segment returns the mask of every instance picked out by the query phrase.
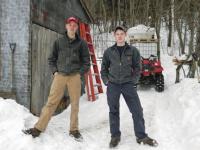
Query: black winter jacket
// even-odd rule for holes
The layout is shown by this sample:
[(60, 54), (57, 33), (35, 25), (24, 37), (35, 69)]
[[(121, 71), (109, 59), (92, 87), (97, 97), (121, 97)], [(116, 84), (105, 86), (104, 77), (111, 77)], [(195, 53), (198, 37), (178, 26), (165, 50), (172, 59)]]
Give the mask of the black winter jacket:
[(133, 82), (131, 83), (135, 84), (138, 82), (140, 75), (141, 65), (140, 58), (140, 54), (136, 47), (131, 46), (126, 43), (123, 51), (121, 57), (120, 56), (118, 49), (117, 51), (117, 46), (116, 44), (111, 47), (109, 47), (104, 53), (101, 68), (101, 77), (105, 85), (106, 84), (108, 83), (108, 81), (115, 83), (120, 84), (128, 82)]
[(87, 43), (77, 35), (76, 34), (76, 39), (72, 41), (68, 38), (67, 33), (65, 33), (62, 37), (58, 38), (54, 43), (52, 50), (48, 59), (48, 63), (51, 70), (54, 75), (55, 72), (59, 72), (67, 75), (69, 74), (81, 72), (79, 71), (83, 70), (82, 73), (87, 72), (90, 67), (90, 57), (88, 49)]

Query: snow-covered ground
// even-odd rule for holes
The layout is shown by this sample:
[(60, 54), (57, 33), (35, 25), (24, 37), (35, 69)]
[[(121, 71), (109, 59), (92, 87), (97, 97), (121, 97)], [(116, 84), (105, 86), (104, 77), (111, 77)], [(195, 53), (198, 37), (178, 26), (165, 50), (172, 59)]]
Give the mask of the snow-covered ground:
[[(197, 81), (197, 79), (182, 79), (179, 84), (174, 84), (175, 78), (175, 67), (170, 60), (173, 58), (164, 54), (162, 57), (162, 62), (165, 69), (164, 73), (165, 79), (165, 91), (161, 93), (155, 92), (154, 88), (140, 89), (138, 91), (144, 110), (144, 115), (147, 133), (152, 137), (158, 140), (159, 146), (155, 148), (137, 144), (135, 138), (133, 128), (131, 115), (128, 110), (123, 98), (121, 96), (121, 123), (122, 139), (118, 148), (116, 149), (125, 150), (130, 150), (134, 149), (141, 150), (153, 149), (162, 150), (198, 150), (200, 147), (200, 101), (199, 99), (200, 95), (200, 85)], [(16, 100), (5, 100), (0, 97), (0, 150), (40, 150), (38, 149), (47, 150), (78, 150), (76, 149), (85, 150), (96, 150), (109, 149), (108, 145), (110, 138), (108, 116), (108, 108), (106, 100), (106, 93), (105, 95), (106, 87), (103, 94), (100, 95), (98, 100), (94, 102), (88, 102), (85, 95), (81, 98), (80, 111), (80, 130), (84, 138), (84, 142), (77, 142), (68, 135), (70, 111), (70, 107), (59, 115), (53, 117), (48, 126), (47, 130), (38, 138), (33, 139), (31, 136), (24, 135), (20, 130), (27, 128), (32, 127), (38, 118), (34, 116), (25, 108), (14, 101)]]
[[(137, 145), (133, 129), (132, 118), (122, 96), (120, 99), (121, 103), (120, 113), (122, 138), (120, 144), (117, 149), (122, 150), (145, 150), (149, 149), (164, 150), (199, 150), (200, 146), (200, 85), (197, 81), (197, 79), (185, 79), (182, 76), (180, 84), (175, 84), (175, 67), (172, 62), (173, 57), (169, 57), (165, 49), (166, 45), (162, 45), (161, 58), (164, 67), (165, 87), (165, 91), (161, 93), (156, 92), (153, 87), (144, 89), (145, 88), (139, 88), (138, 93), (139, 94), (144, 111), (144, 115), (147, 133), (158, 141), (159, 146), (155, 148), (143, 145)], [(77, 142), (68, 135), (70, 111), (70, 107), (62, 113), (52, 118), (45, 132), (38, 138), (33, 139), (31, 136), (24, 135), (21, 130), (32, 127), (38, 118), (34, 116), (24, 107), (16, 103), (15, 100), (5, 100), (0, 97), (0, 150), (79, 150), (108, 150), (109, 148), (108, 144), (110, 139), (108, 116), (108, 109), (106, 97), (106, 87), (104, 87), (104, 94), (99, 95), (99, 99), (94, 102), (88, 102), (85, 94), (80, 100), (80, 111), (79, 116), (80, 126), (80, 130), (84, 138), (84, 142)], [(162, 44), (167, 42), (167, 31), (161, 30)], [(105, 38), (107, 39), (114, 40), (110, 38)]]

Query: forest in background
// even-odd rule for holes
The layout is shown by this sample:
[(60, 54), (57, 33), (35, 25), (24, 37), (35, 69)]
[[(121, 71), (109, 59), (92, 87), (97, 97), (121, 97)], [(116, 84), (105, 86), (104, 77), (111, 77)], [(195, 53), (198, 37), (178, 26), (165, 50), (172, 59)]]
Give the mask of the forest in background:
[[(156, 31), (157, 38), (160, 39), (160, 31), (163, 24), (165, 24), (165, 27), (168, 32), (168, 39), (167, 46), (170, 48), (176, 42), (174, 38), (174, 33), (176, 33), (178, 37), (179, 49), (179, 55), (186, 54), (190, 55), (195, 52), (200, 57), (200, 0), (167, 0), (169, 1), (163, 0), (84, 0), (94, 19), (96, 24), (102, 28), (99, 28), (100, 32), (112, 32), (116, 25), (122, 25), (128, 28), (135, 26), (139, 24), (143, 24), (150, 27), (155, 27)], [(157, 46), (160, 48), (160, 45)]]
[(161, 24), (165, 22), (169, 32), (168, 37), (168, 46), (171, 47), (172, 43), (172, 34), (173, 26), (175, 31), (177, 31), (180, 42), (181, 52), (183, 54), (185, 53), (186, 35), (190, 35), (190, 42), (189, 52), (199, 51), (200, 47), (200, 4), (200, 0), (168, 0), (170, 1), (162, 0), (84, 0), (92, 15), (97, 25), (103, 25), (104, 29), (102, 32), (112, 31), (116, 25), (123, 25), (128, 28), (134, 26), (138, 24), (143, 24), (147, 26), (154, 27), (156, 28), (156, 34), (159, 39)]

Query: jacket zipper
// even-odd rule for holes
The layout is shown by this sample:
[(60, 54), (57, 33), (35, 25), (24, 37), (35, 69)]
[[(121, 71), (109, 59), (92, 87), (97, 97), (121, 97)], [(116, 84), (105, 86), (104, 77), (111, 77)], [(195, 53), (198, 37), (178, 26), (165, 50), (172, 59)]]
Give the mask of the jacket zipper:
[[(120, 74), (121, 72), (121, 68), (122, 64), (121, 60), (123, 56), (124, 53), (125, 55), (125, 50), (127, 46), (126, 44), (122, 52), (122, 54), (120, 58)], [(120, 79), (120, 83), (121, 85), (121, 81)]]
[(116, 48), (118, 55), (120, 58), (120, 65), (119, 63), (120, 66), (120, 70), (119, 75), (120, 85), (121, 83), (121, 69), (122, 63), (121, 58), (126, 48), (126, 44), (122, 52), (121, 57), (120, 54), (117, 48)]

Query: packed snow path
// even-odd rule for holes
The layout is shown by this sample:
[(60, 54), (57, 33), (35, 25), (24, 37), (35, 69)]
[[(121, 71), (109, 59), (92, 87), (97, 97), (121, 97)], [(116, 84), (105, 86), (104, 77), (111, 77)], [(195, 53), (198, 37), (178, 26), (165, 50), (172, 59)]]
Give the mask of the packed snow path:
[[(121, 141), (117, 149), (122, 150), (145, 150), (149, 149), (164, 150), (198, 150), (200, 146), (200, 84), (198, 84), (196, 79), (184, 79), (178, 84), (174, 84), (175, 78), (175, 68), (171, 62), (171, 58), (167, 56), (162, 59), (165, 70), (164, 74), (165, 78), (165, 91), (161, 93), (157, 93), (153, 88), (139, 89), (138, 91), (144, 111), (144, 115), (146, 127), (146, 130), (150, 137), (154, 138), (159, 142), (159, 146), (155, 148), (143, 145), (137, 145), (133, 129), (132, 118), (123, 98), (120, 98), (121, 104), (120, 108), (121, 128), (122, 136)], [(70, 107), (62, 113), (52, 118), (45, 132), (38, 138), (33, 139), (31, 136), (24, 135), (20, 130), (27, 128), (32, 127), (38, 118), (32, 115), (27, 109), (22, 106), (17, 104), (14, 100), (4, 100), (0, 97), (0, 150), (70, 150), (109, 150), (108, 146), (110, 139), (108, 116), (108, 109), (105, 91), (96, 102), (88, 102), (85, 95), (81, 98), (80, 111), (80, 130), (84, 138), (84, 142), (77, 142), (68, 135), (70, 111)]]

